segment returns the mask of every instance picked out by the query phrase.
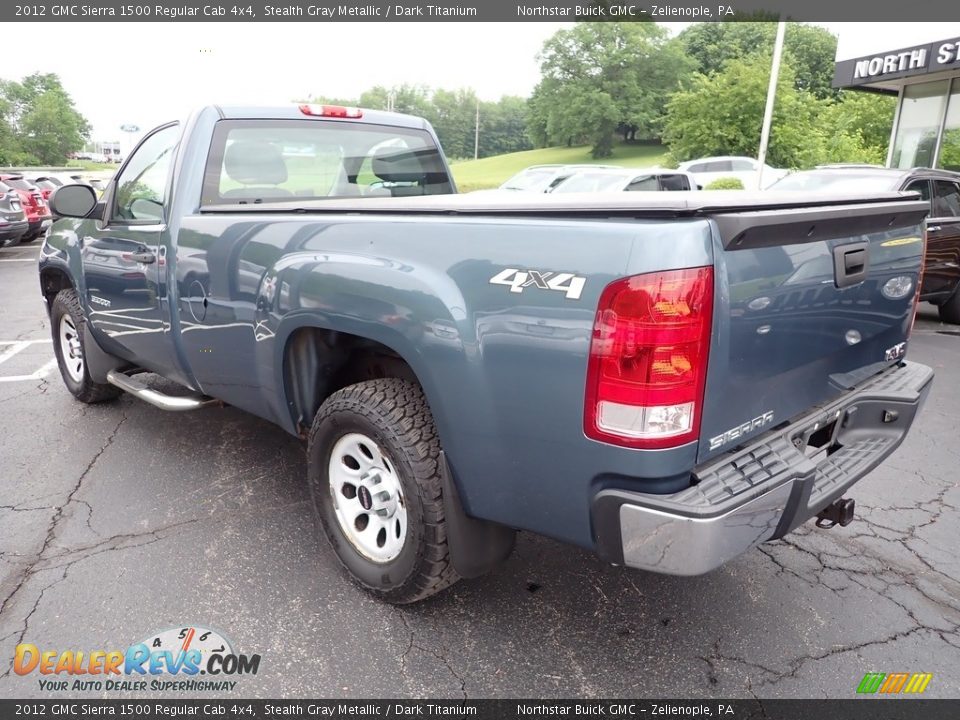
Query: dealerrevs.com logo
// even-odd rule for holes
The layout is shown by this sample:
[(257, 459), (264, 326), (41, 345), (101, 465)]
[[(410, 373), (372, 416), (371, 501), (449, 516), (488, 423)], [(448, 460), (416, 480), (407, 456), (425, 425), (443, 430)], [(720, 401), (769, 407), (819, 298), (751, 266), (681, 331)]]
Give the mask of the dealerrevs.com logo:
[(238, 682), (233, 677), (244, 675), (254, 675), (258, 672), (261, 658), (259, 654), (247, 655), (235, 653), (231, 642), (223, 634), (198, 626), (185, 626), (156, 633), (124, 650), (70, 650), (42, 649), (31, 643), (20, 643), (15, 650), (13, 671), (23, 677), (37, 672), (39, 688), (45, 691), (185, 691), (232, 691)]

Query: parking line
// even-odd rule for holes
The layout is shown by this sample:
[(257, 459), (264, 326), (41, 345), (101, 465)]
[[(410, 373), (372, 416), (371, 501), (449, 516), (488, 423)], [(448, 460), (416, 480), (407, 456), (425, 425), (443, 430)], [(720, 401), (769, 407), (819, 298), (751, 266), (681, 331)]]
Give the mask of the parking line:
[(0, 364), (8, 360), (27, 347), (31, 344), (29, 341), (19, 341), (10, 343), (8, 348), (0, 353)]
[(25, 375), (0, 377), (0, 383), (22, 381), (39, 380), (45, 377), (53, 368), (57, 366), (57, 359), (52, 359), (35, 372), (29, 375)]
[(31, 258), (27, 258), (21, 259), (14, 258), (12, 259), (0, 259), (0, 262), (38, 262), (38, 259)]

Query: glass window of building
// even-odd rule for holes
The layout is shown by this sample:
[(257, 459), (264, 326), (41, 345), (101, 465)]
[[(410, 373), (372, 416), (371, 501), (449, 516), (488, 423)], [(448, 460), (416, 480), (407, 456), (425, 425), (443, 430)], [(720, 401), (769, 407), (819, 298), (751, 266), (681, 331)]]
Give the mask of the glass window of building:
[(942, 142), (938, 160), (938, 167), (955, 171), (960, 171), (960, 79), (954, 78), (951, 94), (949, 98)]
[(891, 165), (898, 168), (930, 167), (934, 160), (937, 138), (949, 81), (945, 80), (936, 82), (911, 84), (904, 88)]

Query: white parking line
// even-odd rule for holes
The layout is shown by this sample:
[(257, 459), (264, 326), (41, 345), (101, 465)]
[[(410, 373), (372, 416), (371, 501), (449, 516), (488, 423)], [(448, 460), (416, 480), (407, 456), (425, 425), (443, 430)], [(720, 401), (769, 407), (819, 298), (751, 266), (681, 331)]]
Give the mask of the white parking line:
[(52, 359), (32, 374), (14, 376), (0, 377), (0, 383), (7, 382), (11, 382), (37, 380), (44, 378), (51, 370), (57, 366), (57, 359)]
[[(31, 345), (42, 343), (52, 343), (52, 339), (47, 338), (45, 339), (10, 341), (0, 341), (0, 364), (6, 362)], [(7, 382), (38, 380), (46, 376), (57, 364), (56, 359), (54, 358), (32, 373), (24, 375), (4, 376), (0, 376), (0, 383)]]

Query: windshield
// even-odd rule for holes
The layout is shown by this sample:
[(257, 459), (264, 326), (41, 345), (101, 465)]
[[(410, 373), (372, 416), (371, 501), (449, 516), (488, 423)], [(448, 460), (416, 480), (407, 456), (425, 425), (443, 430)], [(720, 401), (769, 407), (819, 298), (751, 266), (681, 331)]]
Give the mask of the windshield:
[(827, 190), (843, 192), (876, 191), (886, 191), (896, 189), (899, 178), (895, 178), (874, 172), (856, 173), (845, 172), (841, 173), (808, 173), (800, 172), (786, 176), (772, 185), (769, 189), (780, 191), (812, 191)]
[(604, 173), (581, 173), (572, 176), (555, 188), (553, 192), (558, 193), (616, 191), (622, 190), (625, 180), (623, 176)]
[(516, 174), (501, 185), (501, 189), (516, 190), (527, 190), (534, 189), (550, 181), (555, 173), (554, 169), (528, 169)]

